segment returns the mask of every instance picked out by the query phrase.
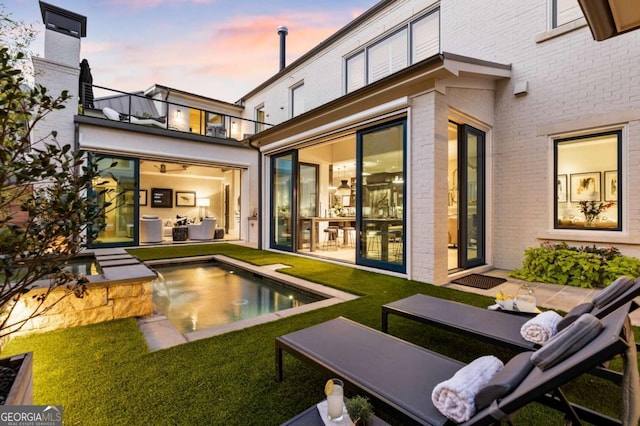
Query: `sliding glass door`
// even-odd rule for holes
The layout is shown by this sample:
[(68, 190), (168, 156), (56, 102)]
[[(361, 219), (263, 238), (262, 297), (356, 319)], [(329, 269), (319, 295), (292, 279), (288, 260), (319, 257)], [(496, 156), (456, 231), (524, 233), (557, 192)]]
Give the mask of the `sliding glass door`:
[(297, 161), (297, 156), (295, 152), (291, 152), (272, 157), (272, 182), (271, 215), (272, 221), (271, 226), (270, 247), (288, 251), (293, 251), (293, 245), (295, 228), (294, 225), (295, 204), (294, 184), (296, 175), (294, 166)]
[(399, 272), (405, 272), (405, 225), (404, 216), (405, 184), (404, 180), (405, 160), (405, 120), (399, 120), (359, 132), (357, 139), (357, 227), (359, 234), (359, 243), (357, 247), (356, 263)]
[(102, 229), (91, 243), (91, 247), (133, 246), (138, 244), (138, 216), (139, 202), (138, 191), (139, 160), (131, 158), (96, 155), (95, 160), (101, 173), (101, 178), (95, 182), (92, 190), (100, 194), (99, 204), (111, 203), (105, 210), (101, 219)]
[(459, 227), (460, 231), (459, 240), (460, 245), (458, 250), (459, 264), (461, 268), (469, 268), (485, 264), (485, 201), (484, 197), (485, 179), (484, 165), (485, 133), (468, 125), (458, 125), (458, 142), (459, 198), (459, 216), (460, 220)]

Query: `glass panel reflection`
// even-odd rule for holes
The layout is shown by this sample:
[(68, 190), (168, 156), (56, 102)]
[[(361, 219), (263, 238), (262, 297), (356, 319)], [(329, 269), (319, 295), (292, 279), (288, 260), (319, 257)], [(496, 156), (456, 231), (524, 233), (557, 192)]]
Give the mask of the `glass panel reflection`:
[(362, 224), (359, 250), (361, 259), (366, 259), (403, 265), (404, 251), (403, 213), (404, 201), (404, 162), (403, 158), (404, 136), (404, 124), (397, 124), (382, 129), (363, 134), (361, 146), (362, 163), (361, 212)]

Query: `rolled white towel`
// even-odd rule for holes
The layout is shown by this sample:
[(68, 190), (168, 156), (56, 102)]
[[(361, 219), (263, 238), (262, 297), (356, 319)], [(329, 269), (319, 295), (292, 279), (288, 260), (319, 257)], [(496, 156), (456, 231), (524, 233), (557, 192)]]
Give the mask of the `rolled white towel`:
[(523, 338), (524, 339), (530, 342), (538, 344), (544, 344), (546, 341), (557, 333), (557, 325), (563, 319), (560, 315), (554, 311), (549, 310), (549, 311), (542, 312), (523, 324), (520, 331)]
[(499, 359), (494, 356), (484, 356), (478, 358), (456, 372), (453, 377), (440, 383), (434, 387), (432, 394), (432, 401), (435, 407), (446, 417), (458, 423), (466, 421), (474, 415), (476, 410), (474, 399), (476, 394), (503, 368), (504, 364)]

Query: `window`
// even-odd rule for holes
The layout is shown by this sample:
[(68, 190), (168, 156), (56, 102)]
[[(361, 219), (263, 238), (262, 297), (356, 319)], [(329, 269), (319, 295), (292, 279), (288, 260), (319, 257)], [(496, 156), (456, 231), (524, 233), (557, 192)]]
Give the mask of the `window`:
[(411, 24), (411, 39), (412, 43), (411, 50), (411, 64), (415, 63), (425, 59), (439, 52), (440, 48), (439, 43), (439, 10), (436, 10), (435, 12), (425, 16)]
[(347, 78), (346, 85), (347, 85), (346, 89), (347, 93), (357, 90), (365, 85), (365, 55), (363, 50), (357, 54), (351, 57), (346, 60), (346, 74)]
[(256, 122), (255, 125), (255, 132), (257, 133), (262, 131), (265, 129), (265, 125), (264, 125), (266, 117), (264, 109), (264, 105), (259, 105), (255, 110), (255, 118)]
[(291, 88), (291, 116), (292, 118), (303, 113), (305, 111), (304, 106), (304, 83), (300, 83)]
[(583, 17), (582, 11), (577, 1), (578, 0), (553, 0), (553, 23), (552, 21), (553, 29), (560, 26)]
[(368, 67), (368, 83), (373, 82), (407, 67), (408, 63), (407, 50), (407, 30), (404, 29), (370, 47), (367, 51)]
[(556, 175), (554, 191), (555, 199), (555, 229), (621, 230), (621, 155), (621, 130), (610, 132), (555, 140), (555, 167)]
[(345, 91), (349, 93), (371, 83), (436, 54), (440, 51), (440, 42), (439, 9), (435, 9), (427, 14), (423, 15), (409, 23), (393, 29), (382, 39), (371, 43), (361, 50), (345, 58)]

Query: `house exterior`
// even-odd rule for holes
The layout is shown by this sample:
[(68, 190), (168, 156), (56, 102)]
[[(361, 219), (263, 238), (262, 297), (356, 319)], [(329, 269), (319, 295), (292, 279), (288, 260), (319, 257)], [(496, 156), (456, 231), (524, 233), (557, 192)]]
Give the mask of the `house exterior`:
[[(580, 245), (615, 246), (627, 255), (640, 257), (640, 192), (633, 190), (640, 179), (640, 32), (633, 31), (596, 43), (576, 0), (484, 1), (471, 8), (467, 0), (383, 0), (233, 104), (201, 97), (158, 85), (138, 95), (157, 106), (151, 118), (162, 118), (165, 128), (133, 125), (131, 110), (120, 110), (115, 122), (105, 118), (95, 104), (92, 112), (81, 114), (66, 110), (51, 120), (62, 136), (97, 154), (131, 160), (133, 167), (130, 189), (165, 188), (156, 176), (145, 185), (135, 168), (148, 161), (217, 168), (226, 171), (210, 204), (230, 205), (214, 214), (219, 217), (236, 216), (239, 238), (256, 244), (259, 248), (327, 258), (435, 284), (444, 284), (457, 275), (494, 268), (511, 269), (520, 267), (525, 249), (547, 241)], [(43, 74), (43, 84), (51, 89), (75, 87), (80, 39), (48, 30), (57, 60), (34, 60), (39, 70), (55, 69), (55, 78)], [(136, 223), (141, 215), (159, 211), (132, 200), (132, 236), (125, 244), (138, 244)], [(124, 96), (130, 106), (132, 94), (114, 93), (101, 99), (114, 107)], [(584, 215), (584, 210), (605, 206), (598, 215)]]
[[(414, 280), (442, 284), (461, 273), (493, 267), (509, 269), (520, 267), (525, 249), (545, 241), (602, 246), (615, 245), (626, 255), (639, 256), (639, 194), (633, 190), (639, 179), (640, 75), (636, 65), (640, 55), (640, 33), (632, 32), (601, 42), (594, 41), (577, 2), (560, 0), (525, 2), (487, 1), (473, 8), (464, 0), (421, 1), (381, 1), (350, 24), (241, 99), (247, 117), (264, 117), (275, 126), (247, 138), (263, 152), (262, 240), (265, 248), (310, 254), (309, 237), (319, 246), (334, 211), (339, 211), (335, 225), (348, 218), (356, 229), (355, 264), (402, 274)], [(612, 204), (591, 223), (587, 223), (579, 204)], [(350, 181), (348, 196), (333, 197), (343, 179)], [(316, 181), (311, 189), (307, 188), (310, 177)], [(331, 245), (322, 254), (330, 257)]]
[[(215, 217), (217, 229), (223, 229), (225, 238), (248, 241), (253, 237), (257, 242), (257, 227), (250, 227), (247, 219), (258, 205), (258, 152), (241, 141), (245, 132), (254, 130), (255, 124), (241, 119), (243, 108), (234, 104), (204, 97), (157, 84), (142, 92), (126, 93), (113, 89), (92, 85), (93, 95), (84, 100), (79, 84), (80, 39), (86, 35), (86, 17), (41, 2), (42, 17), (46, 25), (44, 58), (33, 58), (37, 82), (55, 93), (68, 90), (73, 99), (80, 99), (80, 105), (53, 112), (34, 132), (36, 141), (55, 129), (59, 141), (87, 151), (98, 158), (105, 167), (117, 163), (105, 171), (104, 180), (97, 189), (113, 189), (110, 200), (115, 207), (105, 212), (106, 227), (92, 243), (92, 247), (131, 246), (177, 240), (172, 231), (179, 217), (197, 223), (205, 216)], [(153, 232), (143, 231), (144, 218), (154, 220), (161, 226), (153, 228)]]

